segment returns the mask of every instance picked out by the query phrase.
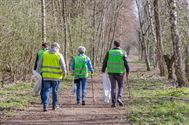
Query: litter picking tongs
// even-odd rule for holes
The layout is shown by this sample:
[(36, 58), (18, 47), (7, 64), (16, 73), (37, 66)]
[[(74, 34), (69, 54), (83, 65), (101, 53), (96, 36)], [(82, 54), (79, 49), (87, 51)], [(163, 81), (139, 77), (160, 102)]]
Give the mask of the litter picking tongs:
[(93, 102), (94, 106), (96, 102), (94, 92), (94, 86), (93, 79), (93, 75), (91, 74), (92, 87), (92, 92)]

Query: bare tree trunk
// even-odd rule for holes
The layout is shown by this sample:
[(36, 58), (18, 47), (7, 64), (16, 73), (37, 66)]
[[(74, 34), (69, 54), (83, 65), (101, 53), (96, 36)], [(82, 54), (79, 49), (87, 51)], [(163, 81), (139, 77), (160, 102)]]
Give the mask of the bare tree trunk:
[(52, 1), (52, 10), (53, 8), (52, 12), (54, 21), (55, 31), (57, 31), (53, 33), (54, 37), (54, 41), (55, 41), (59, 40), (58, 36), (58, 32), (57, 21), (56, 11), (55, 2), (57, 1), (53, 0)]
[(62, 14), (64, 26), (64, 55), (66, 66), (67, 67), (68, 67), (67, 63), (68, 65), (67, 60), (67, 50), (68, 46), (67, 41), (67, 26), (66, 22), (67, 24), (66, 19), (66, 12), (65, 14), (66, 6), (66, 1), (64, 0), (62, 0)]
[(141, 43), (141, 48), (142, 52), (141, 50), (141, 55), (142, 57), (144, 53), (144, 57), (146, 65), (147, 71), (150, 71), (150, 63), (149, 59), (148, 50), (147, 43), (145, 38), (148, 28), (147, 28), (145, 32), (144, 27), (145, 27), (144, 24), (143, 20), (144, 20), (142, 17), (141, 13), (140, 12), (139, 13), (140, 9), (139, 5), (138, 0), (136, 0), (136, 4), (138, 9), (139, 23), (140, 30), (139, 35), (140, 35), (139, 38), (139, 42), (141, 42), (140, 45)]
[(157, 58), (156, 53), (156, 47), (157, 41), (156, 37), (155, 28), (153, 17), (153, 11), (152, 13), (153, 9), (150, 3), (150, 0), (147, 1), (148, 7), (148, 9), (149, 13), (148, 11), (150, 19), (149, 21), (150, 21), (152, 35), (153, 43), (152, 41), (153, 46), (151, 52), (152, 50), (152, 55), (151, 53), (154, 67), (157, 67), (157, 62), (156, 64), (157, 60), (156, 62), (157, 59), (156, 56)]
[(138, 48), (139, 51), (138, 52), (139, 60), (142, 60), (144, 56), (143, 55), (143, 48), (142, 44), (141, 40), (142, 42), (141, 37), (142, 35), (140, 31), (136, 32), (138, 33), (138, 45), (139, 43)]
[(147, 49), (148, 51), (147, 47), (146, 38), (145, 40), (145, 35), (143, 35), (142, 38), (143, 47), (145, 60), (147, 71), (148, 71), (152, 70), (150, 68), (150, 63), (148, 53)]
[[(96, 59), (97, 63), (102, 62), (103, 57), (105, 54), (104, 55), (105, 41), (105, 35), (106, 31), (105, 33), (106, 27), (106, 8), (105, 8), (104, 8), (101, 16), (101, 20), (99, 24), (100, 29), (99, 32), (99, 42), (97, 48), (97, 53), (96, 51), (97, 54)], [(106, 0), (104, 6), (105, 7), (106, 7), (107, 0)], [(98, 60), (97, 58), (98, 56)]]
[(185, 85), (187, 84), (187, 80), (185, 76), (183, 65), (183, 60), (181, 50), (181, 43), (178, 30), (177, 21), (176, 3), (176, 1), (174, 0), (168, 0), (169, 8), (170, 12), (170, 16), (171, 30), (171, 36), (173, 44), (173, 49), (175, 57), (175, 72), (177, 79), (178, 84), (180, 87)]
[(185, 49), (186, 56), (185, 59), (185, 68), (186, 76), (189, 82), (189, 44), (188, 44)]
[[(185, 68), (186, 76), (189, 82), (189, 29), (187, 29), (186, 32), (186, 36), (188, 39), (185, 46), (185, 56), (186, 54), (185, 59)], [(188, 13), (187, 14), (186, 18), (187, 20), (187, 26), (189, 26), (189, 0), (185, 0), (185, 2), (187, 6), (186, 8)]]
[(41, 14), (42, 22), (42, 41), (45, 42), (46, 42), (46, 17), (45, 19), (46, 15), (46, 7), (45, 0), (41, 0), (41, 12), (42, 16)]
[(155, 27), (156, 31), (156, 35), (157, 45), (156, 44), (157, 50), (157, 59), (160, 72), (160, 76), (165, 76), (165, 68), (163, 54), (163, 50), (161, 38), (161, 32), (160, 28), (161, 28), (160, 24), (159, 13), (159, 0), (154, 0), (154, 8), (155, 24), (156, 24)]
[[(92, 42), (92, 61), (94, 68), (95, 66), (95, 37), (96, 33), (94, 31), (92, 39), (93, 44)], [(93, 3), (94, 1), (93, 14), (93, 24), (92, 24), (94, 29), (97, 29), (95, 28), (96, 26), (96, 22), (95, 24), (96, 20), (95, 14), (96, 12), (96, 1), (94, 0)]]
[(103, 44), (104, 44), (104, 39), (103, 35), (104, 35), (103, 29), (103, 25), (104, 17), (105, 19), (104, 13), (103, 13), (100, 18), (101, 21), (100, 22), (98, 25), (98, 27), (99, 27), (97, 31), (98, 33), (98, 43), (96, 47), (96, 55), (95, 60), (97, 64), (99, 63), (102, 57), (100, 56), (102, 56), (101, 53), (103, 51), (103, 47), (100, 46)]
[(168, 79), (174, 79), (173, 76), (173, 65), (175, 60), (175, 56), (173, 54), (172, 58), (171, 56), (167, 54), (168, 55), (164, 55), (164, 58), (167, 66), (168, 74)]
[(115, 34), (116, 30), (117, 22), (119, 14), (119, 12), (121, 8), (122, 7), (118, 8), (120, 7), (118, 6), (122, 6), (122, 4), (118, 5), (118, 1), (116, 0), (115, 1), (114, 6), (115, 10), (114, 8), (114, 14), (113, 21), (114, 19), (113, 24), (113, 33), (112, 38), (110, 42), (109, 49), (110, 50), (113, 44)]

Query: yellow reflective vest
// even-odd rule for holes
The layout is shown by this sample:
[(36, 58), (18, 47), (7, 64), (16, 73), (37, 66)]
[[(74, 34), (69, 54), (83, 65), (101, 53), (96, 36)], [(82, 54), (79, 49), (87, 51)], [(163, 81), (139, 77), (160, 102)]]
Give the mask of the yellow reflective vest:
[(60, 60), (61, 56), (60, 53), (56, 52), (57, 53), (49, 53), (49, 51), (45, 51), (47, 52), (44, 52), (43, 56), (42, 69), (42, 75), (44, 79), (50, 79), (59, 80), (63, 78), (63, 73), (61, 67)]

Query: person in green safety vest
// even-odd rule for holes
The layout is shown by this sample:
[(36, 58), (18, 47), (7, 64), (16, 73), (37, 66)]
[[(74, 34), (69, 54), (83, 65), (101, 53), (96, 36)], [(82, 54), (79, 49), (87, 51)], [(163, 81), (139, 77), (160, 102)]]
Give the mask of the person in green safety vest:
[[(34, 69), (35, 71), (37, 68), (37, 66), (39, 61), (42, 57), (44, 52), (48, 50), (48, 43), (47, 42), (43, 42), (42, 44), (42, 48), (38, 51), (35, 62)], [(42, 92), (43, 84), (43, 77), (42, 79), (42, 84), (40, 93), (41, 99), (41, 103), (43, 103), (43, 90)]]
[(50, 50), (49, 50), (45, 52), (44, 53), (41, 59), (38, 64), (37, 71), (42, 73), (43, 81), (43, 85), (44, 85), (42, 90), (43, 92), (43, 110), (46, 111), (47, 111), (49, 100), (49, 94), (52, 87), (52, 109), (55, 110), (58, 106), (58, 90), (60, 81), (63, 80), (65, 75), (67, 71), (66, 72), (66, 67), (64, 59), (62, 54), (60, 53), (59, 52), (60, 47), (58, 43), (57, 44), (56, 42), (52, 44)]
[(42, 58), (44, 52), (48, 50), (48, 43), (47, 42), (43, 42), (42, 44), (42, 48), (37, 52), (36, 60), (35, 61), (34, 70), (36, 70), (39, 60)]
[(87, 87), (87, 83), (88, 71), (90, 71), (92, 75), (94, 71), (94, 70), (89, 57), (88, 57), (84, 54), (86, 50), (85, 47), (81, 46), (78, 49), (78, 55), (74, 56), (73, 57), (71, 63), (71, 68), (73, 71), (74, 78), (74, 82), (76, 85), (76, 99), (77, 105), (80, 105), (80, 87), (82, 87), (82, 105), (85, 105), (86, 99), (87, 89), (86, 91)]
[[(128, 77), (129, 73), (129, 66), (127, 60), (126, 52), (122, 49), (120, 47), (120, 42), (116, 41), (114, 41), (114, 48), (110, 50), (106, 53), (106, 55), (103, 61), (102, 69), (102, 73), (105, 73), (106, 68), (108, 73), (111, 84), (111, 91), (112, 103), (112, 107), (116, 107), (117, 103), (121, 106), (123, 106), (123, 103), (121, 99), (123, 95), (124, 81), (124, 76)], [(116, 95), (116, 80), (118, 84), (118, 88), (117, 97)]]

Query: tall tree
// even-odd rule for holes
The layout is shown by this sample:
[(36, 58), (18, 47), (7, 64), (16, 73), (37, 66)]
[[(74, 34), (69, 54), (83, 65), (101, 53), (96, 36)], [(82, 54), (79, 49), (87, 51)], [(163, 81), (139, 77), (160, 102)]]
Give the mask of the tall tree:
[(46, 42), (46, 5), (45, 0), (41, 0), (41, 11), (42, 25), (42, 38), (43, 42)]
[(142, 1), (136, 0), (136, 4), (138, 9), (139, 25), (140, 30), (139, 33), (139, 42), (141, 46), (141, 56), (144, 56), (145, 61), (147, 70), (148, 71), (152, 70), (150, 68), (149, 54), (148, 52), (147, 37), (148, 36), (146, 36), (149, 29), (149, 27), (150, 25), (146, 23), (148, 19), (147, 19), (146, 15), (147, 17), (147, 11), (149, 10), (146, 10), (146, 6), (148, 6), (147, 3), (143, 3), (143, 4), (145, 7), (144, 11), (143, 9), (144, 12), (141, 12), (141, 8), (142, 9), (140, 5), (141, 4), (140, 2)]
[(175, 57), (175, 72), (177, 79), (178, 84), (180, 87), (186, 85), (187, 83), (187, 79), (186, 79), (183, 65), (183, 61), (181, 49), (182, 48), (181, 46), (181, 42), (178, 30), (177, 20), (178, 16), (177, 18), (177, 13), (176, 8), (177, 8), (176, 4), (176, 0), (168, 0), (169, 8), (170, 17), (171, 31), (171, 36), (173, 45), (173, 49)]
[(185, 24), (187, 24), (187, 28), (185, 34), (185, 35), (188, 39), (186, 42), (185, 49), (185, 56), (186, 54), (185, 59), (185, 68), (186, 76), (189, 82), (189, 29), (188, 30), (189, 22), (189, 0), (186, 0), (184, 1), (186, 5), (186, 12), (187, 10), (186, 19), (187, 23)]
[(154, 0), (154, 13), (155, 21), (156, 37), (156, 42), (157, 46), (156, 44), (157, 52), (157, 56), (158, 64), (160, 72), (160, 76), (165, 76), (165, 67), (163, 55), (163, 48), (161, 38), (161, 30), (160, 21), (159, 12), (160, 14), (159, 9), (159, 0)]
[(62, 0), (62, 13), (63, 21), (64, 35), (64, 55), (66, 66), (67, 68), (68, 66), (67, 60), (68, 62), (67, 57), (68, 49), (67, 51), (68, 46), (67, 33), (67, 21), (66, 16), (67, 18), (66, 14), (65, 9), (66, 11), (66, 1), (64, 0)]

